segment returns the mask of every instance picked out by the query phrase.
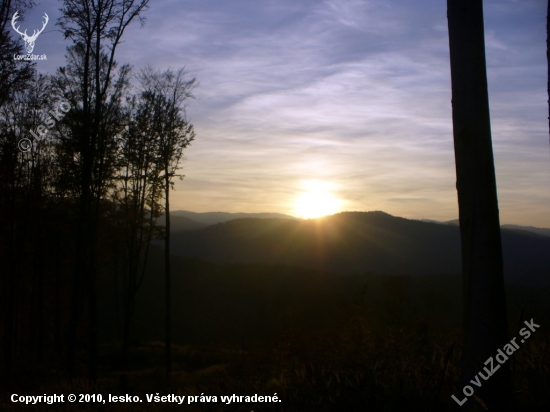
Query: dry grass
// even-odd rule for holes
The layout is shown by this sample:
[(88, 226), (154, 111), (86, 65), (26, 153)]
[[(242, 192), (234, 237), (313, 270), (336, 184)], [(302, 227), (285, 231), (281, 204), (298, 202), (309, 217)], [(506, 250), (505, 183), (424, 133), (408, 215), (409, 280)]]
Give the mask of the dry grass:
[[(118, 348), (112, 345), (102, 346), (101, 377), (95, 384), (79, 379), (67, 382), (57, 373), (48, 375), (48, 361), (39, 368), (40, 378), (21, 390), (20, 394), (40, 394), (99, 393), (106, 395), (139, 394), (144, 401), (139, 404), (66, 404), (28, 406), (10, 403), (4, 389), (0, 402), (0, 410), (10, 412), (31, 410), (35, 412), (48, 411), (247, 411), (255, 410), (270, 411), (442, 411), (456, 410), (450, 395), (458, 393), (460, 348), (458, 343), (450, 355), (449, 347), (460, 338), (459, 328), (445, 329), (418, 315), (406, 305), (398, 311), (359, 306), (347, 316), (348, 321), (336, 329), (304, 334), (288, 331), (276, 341), (251, 343), (246, 348), (178, 346), (173, 348), (174, 372), (170, 383), (164, 377), (163, 343), (155, 342), (131, 348), (131, 369), (122, 372), (117, 364)], [(550, 322), (550, 318), (537, 315), (541, 327), (514, 355), (511, 364), (519, 410), (550, 411)], [(217, 395), (218, 403), (184, 405), (147, 403), (144, 394), (157, 392), (162, 394), (191, 395)], [(276, 392), (282, 403), (244, 404), (223, 405), (220, 395), (272, 395)], [(511, 331), (511, 336), (516, 336), (518, 331)], [(447, 363), (443, 384), (443, 369)]]

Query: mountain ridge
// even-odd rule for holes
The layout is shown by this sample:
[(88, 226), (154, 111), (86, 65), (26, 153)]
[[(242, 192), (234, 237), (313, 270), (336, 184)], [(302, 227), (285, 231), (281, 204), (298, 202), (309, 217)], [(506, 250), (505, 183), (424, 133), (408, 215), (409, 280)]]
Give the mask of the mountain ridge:
[[(290, 215), (278, 213), (255, 213), (239, 212), (235, 213), (229, 212), (194, 212), (183, 210), (171, 211), (172, 221), (172, 231), (187, 230), (194, 230), (200, 228), (204, 228), (210, 225), (221, 223), (231, 220), (246, 218), (258, 218), (262, 219), (275, 218), (280, 218), (292, 220), (313, 220), (311, 219), (301, 219)], [(500, 228), (505, 229), (518, 230), (537, 234), (550, 237), (550, 228), (546, 228), (511, 224), (502, 224)], [(457, 219), (446, 221), (441, 221), (430, 219), (417, 219), (403, 218), (410, 220), (416, 220), (424, 222), (458, 226), (459, 222)], [(377, 212), (392, 215), (382, 211), (361, 212), (355, 211), (347, 211), (339, 213), (372, 213)], [(175, 219), (179, 221), (174, 225)], [(163, 222), (162, 216), (160, 222)]]
[(278, 218), (294, 220), (300, 220), (290, 215), (275, 213), (251, 213), (239, 212), (235, 213), (227, 212), (194, 212), (183, 210), (178, 210), (170, 213), (173, 216), (181, 216), (203, 224), (211, 225), (225, 222), (230, 220), (246, 218)]
[[(248, 218), (235, 219), (194, 231), (172, 233), (172, 252), (179, 255), (203, 259), (217, 263), (285, 264), (318, 270), (321, 269), (343, 274), (371, 272), (416, 275), (461, 273), (459, 228), (455, 225), (433, 223), (393, 216), (381, 211), (370, 212), (343, 212), (322, 218), (305, 220)], [(550, 238), (539, 235), (503, 228), (502, 233), (505, 277), (508, 282), (543, 286), (550, 285), (550, 257), (546, 256), (550, 246)]]

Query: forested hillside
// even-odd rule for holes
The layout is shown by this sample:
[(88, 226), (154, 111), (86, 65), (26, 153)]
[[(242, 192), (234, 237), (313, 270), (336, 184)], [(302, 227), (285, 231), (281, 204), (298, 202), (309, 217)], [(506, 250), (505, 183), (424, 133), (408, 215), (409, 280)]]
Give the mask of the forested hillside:
[[(346, 212), (323, 218), (301, 221), (274, 219), (242, 219), (230, 221), (193, 232), (173, 233), (173, 252), (183, 256), (196, 257), (219, 263), (231, 262), (281, 264), (332, 271), (342, 274), (373, 272), (380, 273), (417, 275), (426, 274), (452, 274), (460, 272), (460, 236), (458, 226), (398, 218), (382, 212)], [(505, 280), (510, 283), (543, 286), (550, 286), (550, 237), (522, 231), (502, 229)]]

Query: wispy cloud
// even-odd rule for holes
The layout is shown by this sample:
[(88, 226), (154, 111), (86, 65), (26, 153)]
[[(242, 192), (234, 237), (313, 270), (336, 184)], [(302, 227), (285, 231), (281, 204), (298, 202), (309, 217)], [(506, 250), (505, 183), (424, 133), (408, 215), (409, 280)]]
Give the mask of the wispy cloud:
[[(146, 27), (130, 26), (118, 53), (118, 61), (131, 63), (137, 69), (149, 63), (161, 68), (185, 66), (200, 82), (195, 101), (190, 102), (187, 114), (196, 127), (197, 139), (187, 151), (182, 165), (187, 179), (176, 184), (175, 207), (189, 210), (268, 211), (291, 213), (304, 179), (325, 179), (335, 186), (334, 192), (343, 202), (343, 207), (350, 210), (381, 210), (408, 217), (447, 220), (457, 218), (454, 159), (452, 137), (450, 76), (445, 2), (396, 0), (391, 2), (376, 0), (268, 0), (259, 2), (250, 0), (167, 0), (150, 4)], [(485, 2), (486, 42), (492, 124), (502, 221), (550, 227), (550, 179), (546, 95), (546, 5), (537, 0), (513, 1), (491, 0)], [(52, 37), (51, 55), (58, 55), (62, 38)]]

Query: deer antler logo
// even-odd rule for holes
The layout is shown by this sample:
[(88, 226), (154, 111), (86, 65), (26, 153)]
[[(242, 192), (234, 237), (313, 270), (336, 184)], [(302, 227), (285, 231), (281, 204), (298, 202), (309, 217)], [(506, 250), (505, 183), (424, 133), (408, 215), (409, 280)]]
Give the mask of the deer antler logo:
[(22, 38), (25, 42), (25, 46), (28, 53), (31, 54), (34, 48), (35, 42), (37, 38), (45, 28), (49, 20), (48, 14), (44, 13), (45, 20), (42, 27), (39, 31), (34, 30), (32, 36), (27, 36), (27, 30), (21, 32), (18, 27), (15, 26), (16, 19), (18, 18), (18, 11), (16, 11), (13, 16), (11, 21), (13, 29), (22, 36)]

